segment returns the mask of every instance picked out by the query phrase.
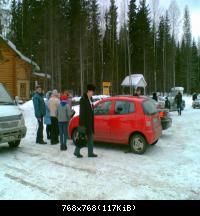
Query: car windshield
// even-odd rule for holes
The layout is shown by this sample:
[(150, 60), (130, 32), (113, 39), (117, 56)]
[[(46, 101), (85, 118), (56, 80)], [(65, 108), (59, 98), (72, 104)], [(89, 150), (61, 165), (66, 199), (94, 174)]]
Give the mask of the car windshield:
[(13, 104), (14, 104), (14, 103), (11, 97), (2, 84), (0, 84), (0, 104), (8, 105)]
[(156, 107), (156, 105), (153, 101), (149, 100), (147, 100), (143, 102), (143, 109), (145, 114), (148, 115), (154, 115), (158, 113), (158, 111)]

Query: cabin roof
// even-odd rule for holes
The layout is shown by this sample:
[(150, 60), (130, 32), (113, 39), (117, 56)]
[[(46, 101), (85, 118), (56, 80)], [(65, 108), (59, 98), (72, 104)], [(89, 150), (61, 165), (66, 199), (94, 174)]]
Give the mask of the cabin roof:
[(47, 79), (51, 79), (51, 76), (49, 74), (41, 73), (34, 72), (33, 75), (44, 78), (47, 76)]
[(143, 75), (141, 74), (133, 74), (131, 75), (126, 77), (123, 81), (121, 85), (121, 86), (128, 87), (144, 87), (144, 89), (147, 85), (146, 81), (145, 80)]
[(26, 62), (34, 66), (36, 70), (38, 70), (39, 72), (40, 68), (39, 65), (33, 61), (29, 58), (23, 55), (16, 47), (12, 42), (0, 34), (0, 38), (16, 53), (20, 58), (21, 59)]

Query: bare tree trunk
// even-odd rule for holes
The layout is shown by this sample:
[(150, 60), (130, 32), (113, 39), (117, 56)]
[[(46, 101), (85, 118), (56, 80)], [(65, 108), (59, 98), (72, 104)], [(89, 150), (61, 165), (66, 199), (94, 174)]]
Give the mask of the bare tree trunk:
[(165, 56), (165, 34), (164, 32), (163, 43), (163, 96), (165, 94), (166, 88), (166, 71), (165, 73), (166, 68), (165, 61), (166, 61)]
[(146, 50), (144, 46), (143, 56), (144, 60), (143, 61), (143, 67), (144, 73), (144, 77), (146, 77)]
[(131, 80), (131, 59), (130, 46), (129, 33), (127, 35), (127, 41), (128, 55), (128, 64), (129, 78), (130, 90), (130, 94), (133, 95), (132, 78)]
[(175, 46), (177, 39), (178, 41), (178, 37), (180, 22), (180, 11), (177, 4), (175, 0), (173, 0), (170, 5), (169, 8), (169, 15), (171, 23), (172, 33), (173, 46), (172, 49), (173, 54), (172, 55), (173, 75), (173, 84), (174, 88), (176, 84), (176, 76), (175, 65), (176, 49), (176, 44)]
[(156, 53), (156, 29), (155, 25), (156, 25), (154, 22), (154, 46), (153, 50), (154, 58), (154, 64), (153, 69), (154, 67), (154, 92), (157, 92), (157, 78), (156, 63), (156, 56), (157, 58)]
[(151, 0), (151, 6), (152, 10), (151, 8), (153, 19), (153, 29), (154, 39), (153, 37), (154, 42), (152, 43), (154, 43), (153, 48), (153, 56), (154, 60), (153, 64), (154, 80), (154, 91), (157, 92), (157, 72), (156, 67), (157, 69), (156, 64), (157, 66), (156, 57), (157, 57), (156, 54), (157, 54), (156, 51), (156, 37), (157, 27), (157, 23), (159, 16), (159, 0)]
[(115, 93), (119, 94), (119, 84), (120, 86), (119, 79), (119, 56), (117, 50), (116, 52), (116, 67), (117, 65), (116, 70), (117, 75), (116, 79), (117, 87), (116, 91), (118, 91)]
[[(103, 83), (104, 79), (104, 49), (103, 51), (104, 45), (103, 39), (102, 37), (102, 42), (101, 47), (102, 51), (101, 49), (101, 62), (102, 66), (101, 77), (101, 83)], [(102, 94), (103, 92), (103, 84), (102, 86)]]
[(53, 3), (51, 0), (50, 9), (50, 18), (49, 16), (50, 20), (50, 63), (51, 79), (51, 89), (54, 89), (55, 85), (54, 84), (54, 78), (55, 80), (54, 73), (54, 53), (53, 38), (53, 30), (54, 32), (53, 25)]
[(95, 69), (95, 46), (94, 42), (95, 44), (94, 39), (94, 33), (93, 35), (93, 43), (92, 41), (93, 45), (93, 58), (92, 62), (93, 66), (92, 81), (93, 84), (95, 84), (95, 74), (96, 76)]
[(81, 95), (83, 95), (84, 91), (84, 76), (83, 72), (84, 74), (83, 67), (83, 55), (82, 51), (83, 53), (82, 44), (82, 36), (81, 21), (80, 23), (80, 83), (81, 91)]

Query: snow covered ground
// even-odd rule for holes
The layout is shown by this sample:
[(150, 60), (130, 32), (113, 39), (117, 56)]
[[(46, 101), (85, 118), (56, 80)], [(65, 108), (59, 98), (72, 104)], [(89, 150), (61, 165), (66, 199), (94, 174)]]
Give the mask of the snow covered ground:
[(95, 152), (100, 157), (94, 158), (87, 158), (87, 149), (82, 149), (83, 159), (78, 159), (73, 156), (74, 146), (69, 140), (67, 152), (60, 152), (59, 145), (55, 146), (48, 145), (42, 146), (35, 144), (35, 135), (37, 127), (36, 121), (33, 113), (32, 102), (29, 102), (20, 107), (23, 111), (28, 129), (27, 135), (19, 149), (9, 149), (6, 144), (0, 146), (0, 199), (123, 199), (200, 199), (200, 193), (200, 110), (194, 110), (190, 107), (192, 103), (191, 98), (185, 98), (186, 102), (186, 109), (181, 117), (175, 112), (171, 114), (173, 119), (173, 127), (163, 133), (162, 137), (156, 146), (150, 147), (144, 155), (125, 154), (126, 147), (122, 146), (105, 144), (95, 144)]

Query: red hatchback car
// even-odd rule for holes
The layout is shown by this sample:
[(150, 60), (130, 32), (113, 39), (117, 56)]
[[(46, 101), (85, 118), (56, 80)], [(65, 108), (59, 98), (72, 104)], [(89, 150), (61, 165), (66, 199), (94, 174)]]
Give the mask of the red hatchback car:
[[(139, 154), (143, 154), (145, 151), (148, 145), (153, 145), (157, 143), (159, 138), (162, 134), (162, 128), (160, 118), (154, 102), (151, 99), (143, 97), (123, 96), (117, 96), (104, 99), (96, 103), (94, 107), (95, 131), (94, 137), (94, 141), (121, 144), (129, 145), (133, 153)], [(78, 134), (79, 116), (75, 116), (70, 122), (69, 127), (69, 137), (75, 142)]]

